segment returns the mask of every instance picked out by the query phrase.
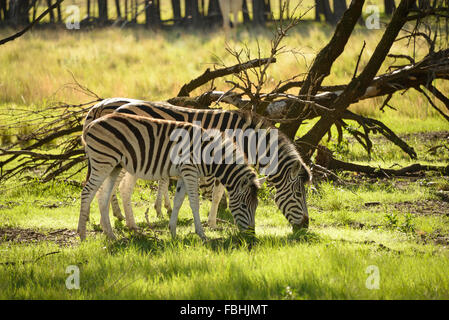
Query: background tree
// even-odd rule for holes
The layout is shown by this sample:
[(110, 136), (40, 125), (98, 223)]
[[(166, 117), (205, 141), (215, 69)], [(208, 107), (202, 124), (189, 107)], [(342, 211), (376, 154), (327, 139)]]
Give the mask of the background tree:
[(106, 23), (108, 20), (108, 4), (107, 0), (98, 0), (99, 19), (100, 23)]
[(385, 14), (390, 15), (393, 13), (396, 8), (395, 1), (393, 0), (384, 0)]

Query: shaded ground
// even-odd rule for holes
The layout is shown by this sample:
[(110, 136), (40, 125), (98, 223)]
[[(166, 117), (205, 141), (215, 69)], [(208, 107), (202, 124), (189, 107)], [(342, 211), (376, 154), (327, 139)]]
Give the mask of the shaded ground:
[[(4, 242), (27, 243), (31, 243), (45, 241), (50, 241), (54, 242), (59, 245), (64, 246), (69, 246), (79, 241), (79, 237), (75, 230), (70, 230), (65, 228), (61, 229), (53, 230), (46, 231), (46, 232), (33, 229), (11, 228), (0, 228), (0, 243)], [(89, 233), (95, 233), (94, 231)]]
[(419, 200), (414, 202), (406, 201), (392, 204), (393, 208), (401, 212), (414, 214), (415, 215), (442, 215), (449, 216), (449, 202), (438, 200)]

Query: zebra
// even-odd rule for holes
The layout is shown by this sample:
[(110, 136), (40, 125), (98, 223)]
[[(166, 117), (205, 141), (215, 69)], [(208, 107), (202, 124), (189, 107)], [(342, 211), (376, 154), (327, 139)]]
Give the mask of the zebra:
[[(212, 144), (218, 140), (197, 140), (202, 151), (215, 147), (216, 154), (221, 155), (220, 161), (214, 162), (196, 161), (198, 157), (192, 143), (192, 134), (199, 131), (203, 135), (207, 134), (203, 128), (190, 123), (156, 119), (119, 113), (114, 113), (102, 117), (88, 124), (82, 134), (82, 139), (88, 161), (88, 177), (81, 194), (81, 204), (78, 230), (81, 240), (86, 239), (86, 225), (89, 215), (91, 201), (103, 183), (103, 191), (98, 197), (101, 216), (100, 223), (104, 232), (110, 239), (116, 239), (110, 224), (108, 212), (111, 193), (122, 168), (133, 176), (149, 180), (156, 180), (173, 176), (179, 176), (175, 197), (174, 206), (179, 209), (187, 192), (194, 217), (195, 231), (202, 239), (206, 239), (199, 216), (198, 178), (204, 176), (213, 176), (225, 186), (229, 194), (229, 207), (240, 230), (255, 233), (255, 212), (258, 204), (257, 193), (259, 186), (256, 173), (244, 160), (244, 155), (235, 145), (231, 139), (225, 137), (220, 144)], [(169, 225), (171, 234), (175, 238), (177, 213), (173, 213)], [(179, 130), (184, 130), (185, 134), (180, 142), (170, 139)], [(173, 162), (172, 154), (178, 155), (179, 150), (183, 150), (182, 161)], [(229, 163), (228, 153), (230, 149), (235, 159)], [(126, 218), (129, 219), (128, 215), (125, 209)]]
[[(139, 100), (127, 98), (110, 98), (102, 100), (90, 108), (88, 113), (85, 118), (83, 126), (83, 132), (89, 123), (101, 117), (112, 113), (118, 108), (128, 103), (144, 103), (144, 100)], [(172, 210), (168, 189), (169, 185), (169, 180), (161, 179), (158, 184), (158, 190), (154, 207), (158, 218), (162, 218), (162, 201), (164, 201), (164, 206), (170, 218)], [(212, 199), (213, 189), (215, 182), (215, 178), (210, 177), (199, 178), (199, 186), (203, 193), (206, 197)], [(114, 216), (119, 220), (125, 220), (121, 212), (119, 204), (115, 192), (111, 195), (111, 206)], [(123, 170), (117, 179), (116, 185), (120, 184), (124, 176), (124, 172)], [(127, 226), (131, 229), (136, 229), (137, 227), (134, 223)], [(98, 193), (102, 192), (101, 186)], [(117, 185), (113, 188), (116, 189)]]
[[(266, 180), (276, 188), (275, 201), (278, 206), (295, 230), (308, 227), (309, 220), (304, 186), (310, 175), (294, 145), (285, 135), (278, 131), (277, 139), (278, 151), (278, 170), (267, 175)], [(140, 102), (132, 102), (118, 108), (116, 112), (170, 120), (181, 121), (193, 123), (197, 122), (205, 129), (215, 128), (223, 132), (228, 128), (241, 130), (261, 128), (273, 128), (265, 119), (252, 113), (235, 110), (207, 109), (193, 109), (174, 106), (168, 103)], [(209, 225), (213, 227), (216, 225), (216, 215), (219, 201), (224, 191), (223, 186), (216, 184), (213, 194), (213, 199), (208, 221)], [(132, 190), (137, 178), (126, 174), (120, 186), (121, 195), (123, 185), (128, 193)], [(255, 163), (256, 170), (261, 168), (260, 163)], [(248, 150), (242, 150), (247, 157)]]

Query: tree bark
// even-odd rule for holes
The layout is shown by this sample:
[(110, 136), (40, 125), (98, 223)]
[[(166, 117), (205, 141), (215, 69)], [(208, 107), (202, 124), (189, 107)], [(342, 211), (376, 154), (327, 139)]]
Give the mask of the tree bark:
[(120, 0), (115, 0), (115, 5), (117, 14), (117, 18), (121, 18), (122, 16), (120, 4)]
[(385, 12), (386, 15), (390, 15), (393, 14), (393, 13), (396, 8), (395, 1), (393, 0), (384, 0)]
[(209, 23), (222, 25), (223, 23), (223, 18), (219, 5), (218, 0), (210, 0), (207, 12), (208, 21)]
[(264, 26), (265, 24), (265, 1), (263, 0), (252, 0), (253, 8), (253, 24), (259, 26)]
[(347, 8), (346, 0), (333, 0), (334, 8), (333, 20), (335, 21), (335, 23), (339, 21), (343, 15)]
[(91, 6), (91, 1), (89, 0), (87, 0), (87, 5), (86, 3), (87, 9), (87, 17), (89, 18), (91, 15), (91, 10), (90, 12)]
[(30, 1), (28, 0), (24, 0), (20, 1), (10, 0), (9, 3), (9, 19), (13, 24), (18, 25), (22, 25), (29, 24), (29, 11), (31, 8)]
[(271, 4), (270, 0), (265, 0), (264, 7), (264, 19), (265, 21), (269, 21), (272, 20), (273, 15), (272, 14), (271, 8)]
[[(50, 23), (54, 23), (55, 19), (54, 18), (54, 14), (53, 10), (51, 10), (49, 11)], [(49, 9), (52, 5), (52, 1), (51, 0), (47, 0), (47, 5)]]
[(7, 0), (0, 0), (0, 21), (6, 21), (8, 16), (7, 11)]
[(200, 17), (198, 4), (198, 0), (185, 0), (185, 13), (188, 23), (194, 26), (198, 26), (200, 21)]
[(156, 27), (160, 25), (160, 7), (159, 0), (147, 0), (145, 4), (145, 9), (146, 25), (149, 26)]
[(245, 23), (250, 23), (251, 21), (249, 14), (248, 6), (247, 4), (247, 0), (243, 0), (242, 5), (243, 21)]
[(57, 12), (57, 17), (58, 17), (57, 19), (58, 23), (62, 23), (62, 15), (61, 8), (61, 4), (58, 4), (56, 8)]
[(315, 0), (316, 11), (315, 12), (315, 20), (317, 21), (321, 21), (321, 16), (319, 15), (323, 14), (325, 18), (325, 21), (329, 23), (334, 23), (334, 19), (332, 11), (330, 5), (329, 0)]
[(181, 18), (181, 9), (180, 0), (171, 0), (171, 3), (173, 12), (173, 16), (175, 20), (175, 22), (173, 23), (177, 24), (180, 22)]
[(100, 22), (105, 23), (108, 21), (108, 9), (107, 0), (98, 0), (99, 18)]

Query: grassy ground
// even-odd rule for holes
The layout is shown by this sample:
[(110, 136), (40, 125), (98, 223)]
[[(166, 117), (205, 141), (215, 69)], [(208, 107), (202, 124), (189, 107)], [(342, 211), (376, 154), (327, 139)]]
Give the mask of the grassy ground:
[[(138, 223), (142, 231), (131, 235), (121, 223), (115, 221), (115, 231), (119, 238), (116, 242), (107, 241), (99, 230), (99, 215), (97, 204), (93, 202), (88, 241), (80, 243), (75, 233), (78, 218), (80, 188), (61, 182), (43, 185), (31, 181), (21, 186), (13, 182), (1, 192), (0, 213), (0, 299), (47, 299), (52, 298), (75, 299), (357, 299), (449, 299), (449, 279), (447, 272), (449, 265), (449, 179), (437, 175), (392, 179), (371, 179), (349, 175), (344, 177), (347, 183), (323, 182), (308, 188), (308, 201), (311, 224), (309, 232), (293, 235), (286, 220), (275, 206), (270, 188), (263, 187), (256, 218), (258, 242), (250, 247), (238, 241), (235, 228), (228, 222), (219, 223), (217, 230), (205, 229), (210, 241), (203, 244), (194, 233), (191, 212), (187, 203), (182, 207), (177, 239), (171, 240), (168, 230), (168, 217), (158, 220), (151, 207), (154, 200), (154, 184), (141, 182), (132, 197)], [(70, 290), (66, 288), (66, 280), (71, 274), (66, 272), (69, 266), (76, 266), (80, 273), (80, 289)], [(449, 154), (442, 152), (427, 161), (439, 163), (448, 160)], [(206, 199), (201, 204), (201, 216), (205, 222), (210, 204)], [(378, 289), (372, 289), (373, 268), (377, 268), (379, 276)], [(148, 206), (151, 227), (147, 225), (144, 215)], [(228, 212), (221, 212), (221, 218), (225, 221), (230, 218)]]
[[(151, 208), (154, 201), (154, 184), (140, 182), (133, 196), (136, 218), (142, 229), (139, 234), (131, 234), (117, 221), (114, 228), (120, 240), (111, 243), (98, 231), (99, 216), (97, 204), (93, 202), (88, 241), (80, 243), (75, 233), (79, 211), (80, 188), (62, 180), (43, 185), (34, 181), (35, 173), (30, 173), (31, 180), (11, 181), (0, 188), (0, 299), (7, 299), (110, 299), (445, 299), (449, 299), (449, 216), (449, 180), (436, 174), (396, 179), (371, 179), (353, 175), (342, 176), (346, 183), (324, 181), (308, 188), (308, 201), (311, 223), (308, 233), (293, 234), (286, 220), (275, 206), (270, 188), (263, 187), (256, 218), (258, 242), (251, 246), (239, 243), (233, 226), (227, 222), (219, 223), (217, 230), (205, 229), (210, 241), (203, 244), (193, 232), (192, 217), (187, 203), (182, 206), (177, 240), (170, 239), (167, 217), (159, 221)], [(235, 62), (226, 56), (223, 36), (214, 31), (204, 33), (158, 32), (107, 29), (88, 32), (45, 31), (32, 33), (3, 47), (0, 52), (0, 107), (9, 112), (22, 108), (43, 108), (48, 102), (61, 100), (78, 103), (87, 99), (78, 92), (61, 88), (71, 80), (69, 69), (79, 81), (103, 97), (120, 96), (157, 100), (174, 96), (183, 84), (220, 59), (230, 64)], [(449, 127), (419, 95), (411, 91), (390, 101), (399, 111), (376, 111), (382, 100), (363, 101), (352, 108), (358, 112), (383, 120), (415, 148), (420, 162), (438, 165), (448, 165), (449, 152), (442, 147), (432, 154), (428, 148), (441, 144), (449, 134)], [(330, 36), (330, 28), (306, 23), (287, 39), (286, 45), (301, 51), (303, 55), (286, 55), (273, 66), (270, 75), (274, 80), (284, 79), (306, 71), (313, 57)], [(375, 151), (370, 160), (360, 146), (352, 142), (338, 146), (331, 140), (327, 144), (339, 158), (386, 167), (411, 164), (408, 156), (376, 135)], [(358, 29), (341, 60), (337, 61), (326, 84), (340, 84), (351, 78), (363, 39), (367, 41), (366, 55), (362, 58), (361, 67), (367, 61), (381, 32)], [(239, 29), (239, 38), (256, 51), (258, 40), (266, 55), (269, 48), (270, 31)], [(68, 290), (66, 284), (68, 266), (78, 266), (80, 274), (80, 289)], [(210, 203), (204, 199), (201, 203), (201, 216), (205, 222)], [(144, 214), (148, 206), (151, 227), (147, 225)], [(398, 43), (395, 50), (402, 53), (409, 49)], [(83, 172), (71, 179), (80, 182), (84, 176)], [(216, 82), (217, 88), (226, 89), (225, 83)], [(448, 89), (448, 84), (437, 84), (443, 91)], [(221, 219), (229, 219), (229, 213), (222, 213)], [(311, 122), (300, 129), (305, 131)], [(233, 46), (242, 45), (231, 40)]]

